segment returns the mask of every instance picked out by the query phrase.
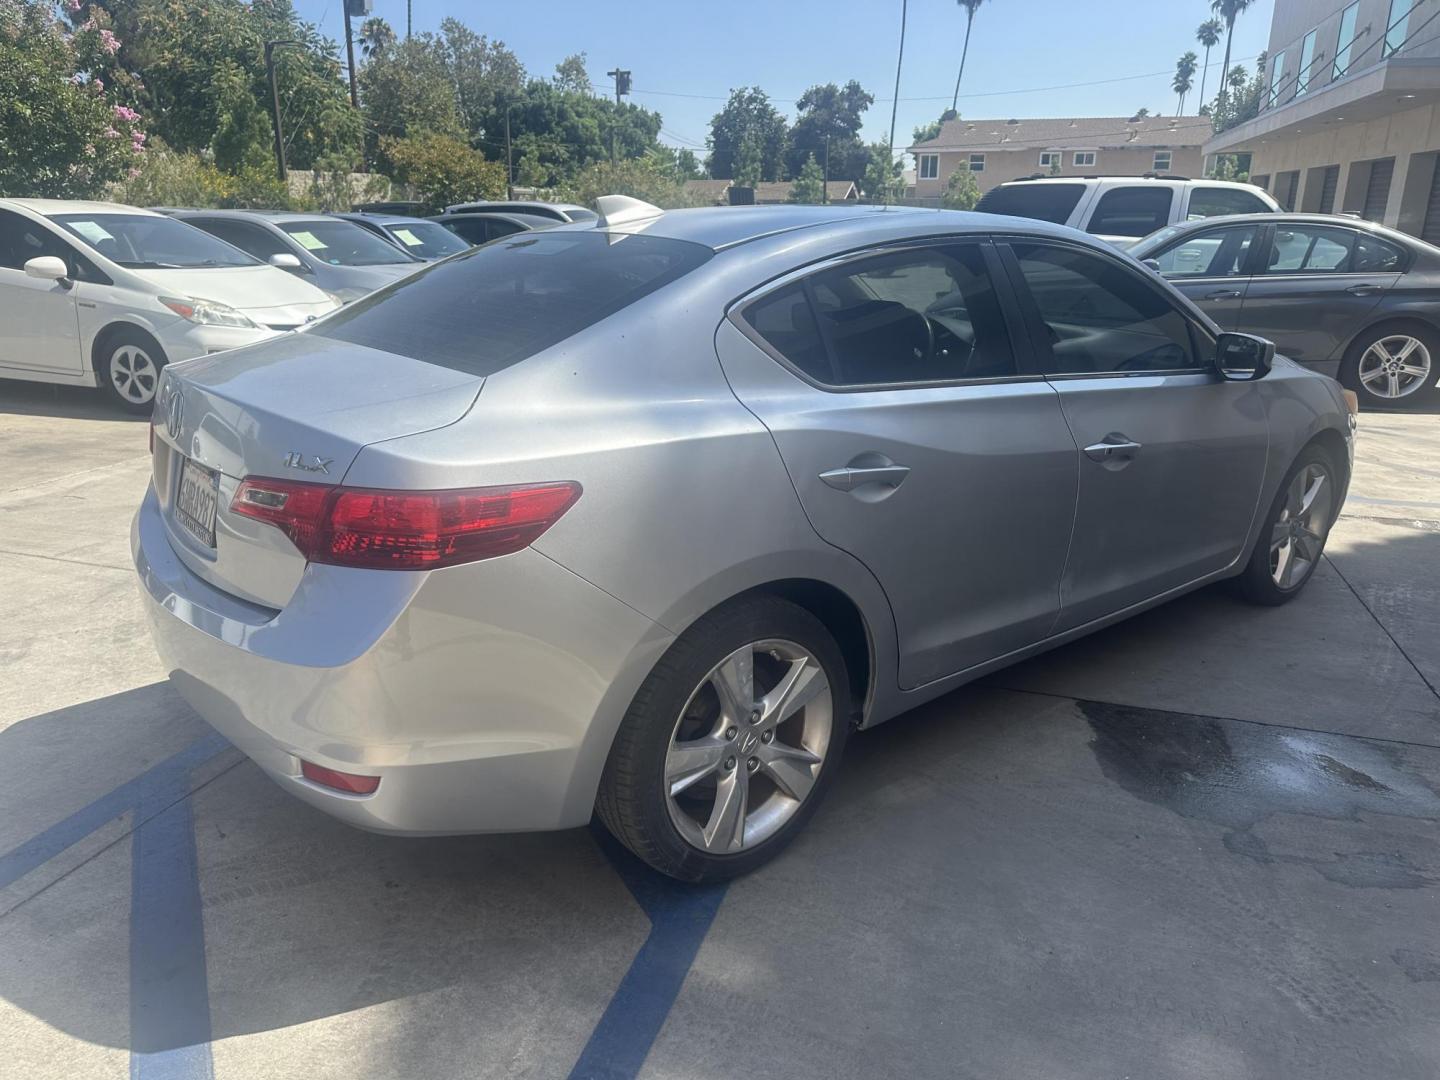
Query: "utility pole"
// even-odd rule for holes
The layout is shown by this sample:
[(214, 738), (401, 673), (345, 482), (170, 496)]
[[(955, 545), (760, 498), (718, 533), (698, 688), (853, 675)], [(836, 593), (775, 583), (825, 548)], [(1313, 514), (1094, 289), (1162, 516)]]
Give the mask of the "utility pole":
[(622, 96), (630, 94), (632, 71), (621, 69), (615, 69), (605, 73), (614, 80), (617, 111), (616, 125), (612, 130), (612, 164), (618, 160), (617, 139), (617, 132), (619, 123), (618, 108), (622, 103)]
[(507, 97), (505, 109), (505, 139), (507, 183), (507, 200), (513, 201), (514, 197), (513, 186), (513, 177), (512, 154), (510, 124), (510, 104)]
[(274, 47), (289, 45), (304, 46), (300, 41), (286, 39), (284, 40), (267, 40), (264, 44), (264, 58), (271, 94), (272, 116), (277, 177), (282, 184), (287, 181), (287, 172), (281, 115), (273, 53)]
[(828, 185), (830, 166), (830, 136), (827, 131), (825, 142), (824, 151), (824, 165), (823, 169), (824, 175), (822, 179), (822, 205), (828, 204)]
[(344, 22), (347, 59), (349, 93), (352, 106), (358, 109), (358, 99), (351, 20), (352, 16), (364, 17), (372, 11), (371, 0), (344, 0)]

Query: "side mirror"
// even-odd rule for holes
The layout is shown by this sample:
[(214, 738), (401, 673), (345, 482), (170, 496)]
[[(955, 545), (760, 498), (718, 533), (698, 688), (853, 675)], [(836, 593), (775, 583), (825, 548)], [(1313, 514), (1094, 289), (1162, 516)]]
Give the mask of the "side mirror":
[(27, 260), (24, 265), (24, 271), (28, 276), (39, 279), (55, 281), (68, 288), (71, 283), (69, 276), (69, 270), (64, 260), (55, 256), (41, 256)]
[(292, 272), (301, 272), (304, 268), (300, 259), (294, 254), (281, 252), (273, 254), (269, 257), (268, 262), (271, 266)]
[(1142, 265), (1153, 272), (1159, 274), (1161, 271), (1161, 266), (1158, 260), (1153, 258), (1142, 259)]
[(1224, 378), (1234, 381), (1248, 381), (1261, 378), (1271, 370), (1276, 347), (1272, 342), (1253, 335), (1233, 332), (1225, 332), (1218, 335), (1215, 362), (1216, 368)]

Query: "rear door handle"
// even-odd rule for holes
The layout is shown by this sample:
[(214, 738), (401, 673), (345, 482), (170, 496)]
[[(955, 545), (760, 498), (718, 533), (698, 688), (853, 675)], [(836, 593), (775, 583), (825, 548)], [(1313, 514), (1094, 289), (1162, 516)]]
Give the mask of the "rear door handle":
[(1226, 299), (1239, 298), (1242, 294), (1240, 290), (1232, 289), (1224, 289), (1215, 291), (1204, 295), (1201, 299), (1205, 301), (1215, 301)]
[(1373, 295), (1381, 291), (1381, 286), (1373, 284), (1360, 283), (1348, 287), (1346, 290), (1349, 294), (1357, 296), (1368, 296)]
[(1090, 459), (1099, 462), (1132, 459), (1142, 448), (1142, 444), (1129, 440), (1122, 436), (1111, 435), (1104, 441), (1085, 447), (1084, 452)]
[(866, 484), (878, 483), (892, 488), (897, 487), (908, 475), (910, 471), (909, 467), (897, 464), (891, 464), (882, 466), (833, 468), (819, 474), (819, 479), (830, 487), (843, 491), (850, 491)]

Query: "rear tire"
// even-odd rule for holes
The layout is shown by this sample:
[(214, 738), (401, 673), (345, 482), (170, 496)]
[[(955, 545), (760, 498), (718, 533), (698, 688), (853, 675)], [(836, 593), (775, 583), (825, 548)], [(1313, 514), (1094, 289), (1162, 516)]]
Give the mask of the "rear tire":
[(1440, 333), (1425, 324), (1406, 322), (1371, 328), (1356, 338), (1347, 351), (1340, 374), (1340, 382), (1356, 393), (1362, 405), (1368, 408), (1395, 408), (1426, 404), (1435, 399), (1440, 378)]
[(1305, 586), (1318, 566), (1328, 534), (1339, 511), (1340, 474), (1330, 455), (1321, 446), (1313, 445), (1301, 452), (1284, 478), (1244, 571), (1237, 581), (1240, 594), (1251, 603), (1263, 606), (1277, 606), (1291, 601)]
[(836, 641), (814, 614), (776, 597), (756, 596), (729, 604), (701, 618), (675, 641), (644, 682), (622, 722), (604, 771), (595, 807), (603, 824), (630, 850), (661, 873), (689, 882), (723, 880), (744, 874), (770, 860), (804, 827), (832, 782), (849, 732), (852, 704), (845, 661)]
[(123, 328), (108, 333), (96, 353), (95, 360), (97, 377), (111, 400), (133, 414), (147, 414), (152, 411), (161, 371), (167, 362), (164, 352), (150, 335), (138, 330)]

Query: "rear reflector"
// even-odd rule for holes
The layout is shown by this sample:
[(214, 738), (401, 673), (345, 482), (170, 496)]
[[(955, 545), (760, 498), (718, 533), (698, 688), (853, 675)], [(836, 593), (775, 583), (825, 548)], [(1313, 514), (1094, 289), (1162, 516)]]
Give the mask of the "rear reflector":
[(301, 765), (303, 777), (312, 782), (344, 793), (367, 795), (376, 791), (380, 782), (380, 777), (351, 774), (319, 766), (302, 760)]
[(279, 527), (310, 562), (378, 569), (431, 569), (510, 554), (529, 545), (555, 523), (581, 495), (581, 486), (575, 482), (433, 491), (390, 491), (341, 487), (279, 479), (254, 477), (243, 480), (231, 503), (231, 512)]

